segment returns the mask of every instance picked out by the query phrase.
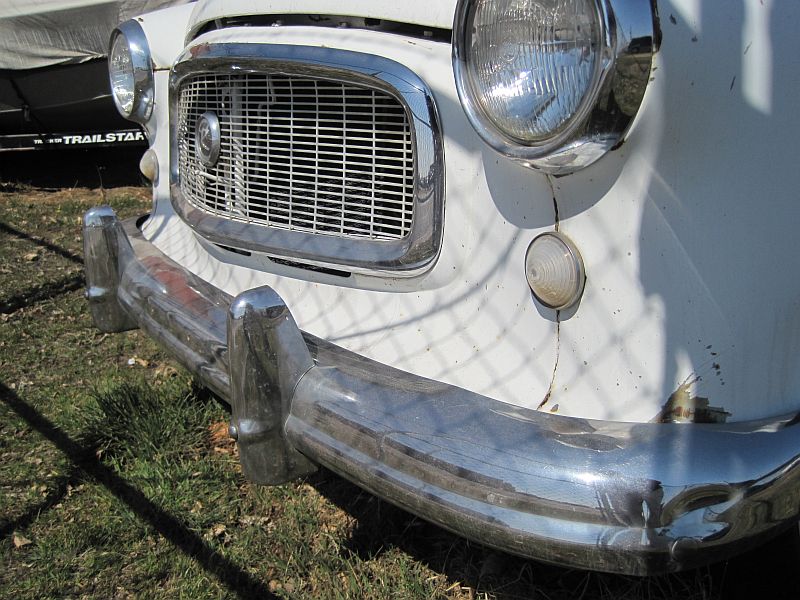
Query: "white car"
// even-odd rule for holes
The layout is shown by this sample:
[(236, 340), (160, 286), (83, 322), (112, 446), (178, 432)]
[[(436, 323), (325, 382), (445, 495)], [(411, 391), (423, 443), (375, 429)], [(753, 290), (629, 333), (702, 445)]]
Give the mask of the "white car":
[(108, 206), (90, 210), (84, 220), (88, 297), (96, 325), (104, 331), (144, 328), (232, 407), (231, 435), (238, 440), (244, 473), (255, 482), (276, 484), (326, 466), (371, 492), (449, 530), (509, 552), (545, 561), (604, 571), (649, 574), (688, 568), (730, 556), (797, 524), (800, 507), (800, 367), (800, 279), (794, 257), (800, 220), (800, 174), (795, 151), (800, 125), (800, 67), (794, 58), (800, 5), (788, 2), (671, 0), (337, 0), (206, 0), (144, 15), (119, 26), (112, 39), (109, 76), (119, 111), (145, 128), (149, 143), (140, 168), (153, 183), (152, 213), (121, 223)]

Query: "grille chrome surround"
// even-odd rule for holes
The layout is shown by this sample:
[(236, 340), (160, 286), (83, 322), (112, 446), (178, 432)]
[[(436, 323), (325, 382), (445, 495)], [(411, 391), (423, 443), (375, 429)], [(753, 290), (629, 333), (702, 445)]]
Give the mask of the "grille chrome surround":
[[(171, 196), (176, 212), (198, 233), (213, 242), (290, 259), (372, 273), (413, 274), (427, 267), (438, 253), (441, 240), (444, 184), (442, 146), (435, 106), (428, 88), (412, 71), (390, 60), (349, 51), (307, 47), (259, 44), (202, 44), (186, 50), (173, 69), (170, 82), (171, 137)], [(222, 146), (218, 162), (209, 168), (201, 163), (194, 145), (196, 119), (209, 110), (218, 116), (222, 133)]]

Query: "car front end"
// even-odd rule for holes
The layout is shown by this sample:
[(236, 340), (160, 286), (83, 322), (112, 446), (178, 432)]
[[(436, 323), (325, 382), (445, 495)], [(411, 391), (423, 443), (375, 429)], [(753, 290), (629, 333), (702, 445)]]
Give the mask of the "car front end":
[(786, 277), (797, 209), (791, 153), (799, 119), (788, 103), (793, 79), (763, 74), (791, 36), (790, 19), (748, 3), (740, 13), (684, 2), (491, 0), (400, 4), (273, 0), (255, 11), (250, 3), (209, 1), (142, 16), (121, 25), (111, 39), (111, 80), (120, 113), (143, 125), (150, 144), (140, 167), (153, 184), (153, 212), (122, 223), (108, 206), (90, 210), (84, 220), (87, 293), (95, 323), (103, 331), (145, 330), (232, 407), (231, 433), (238, 441), (244, 474), (254, 482), (276, 484), (325, 466), (383, 498), (472, 540), (540, 560), (606, 571), (649, 574), (688, 568), (730, 556), (795, 524), (798, 518), (797, 335), (800, 278)]

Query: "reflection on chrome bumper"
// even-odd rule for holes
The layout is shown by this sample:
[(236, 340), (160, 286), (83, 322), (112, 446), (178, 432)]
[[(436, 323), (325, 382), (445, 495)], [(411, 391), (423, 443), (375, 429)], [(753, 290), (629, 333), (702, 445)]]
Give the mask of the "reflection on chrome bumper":
[(513, 553), (560, 564), (632, 574), (650, 574), (692, 567), (734, 554), (794, 523), (800, 511), (800, 428), (792, 416), (756, 422), (708, 425), (646, 424), (589, 421), (521, 409), (460, 389), (389, 368), (301, 332), (279, 294), (267, 287), (250, 290), (234, 298), (181, 268), (144, 239), (134, 221), (118, 222), (111, 208), (91, 209), (84, 218), (87, 292), (96, 326), (108, 332), (139, 326), (163, 344), (206, 385), (230, 402), (245, 474), (254, 481), (273, 484), (307, 473), (320, 463), (385, 499), (461, 535)]

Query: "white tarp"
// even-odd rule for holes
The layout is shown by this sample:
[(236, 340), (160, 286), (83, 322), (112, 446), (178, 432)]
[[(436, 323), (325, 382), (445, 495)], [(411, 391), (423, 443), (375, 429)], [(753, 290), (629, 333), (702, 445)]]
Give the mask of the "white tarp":
[(107, 55), (110, 32), (118, 23), (133, 16), (168, 6), (186, 3), (191, 0), (122, 0), (116, 1), (88, 0), (0, 0), (0, 69), (26, 69), (80, 62)]

